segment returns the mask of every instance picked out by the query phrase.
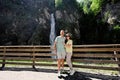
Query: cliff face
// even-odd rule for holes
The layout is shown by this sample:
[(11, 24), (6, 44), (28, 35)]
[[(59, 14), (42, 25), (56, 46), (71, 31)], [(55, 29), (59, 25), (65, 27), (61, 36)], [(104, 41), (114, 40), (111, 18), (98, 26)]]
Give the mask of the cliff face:
[(111, 40), (111, 43), (118, 43), (116, 44), (120, 43), (120, 34), (119, 36), (120, 32), (120, 1), (119, 1), (115, 3), (107, 3), (104, 8), (102, 12), (101, 11), (102, 15), (102, 19), (108, 24), (108, 30), (110, 34), (109, 35), (111, 39), (109, 41)]
[(108, 3), (105, 7), (105, 8), (103, 12), (104, 16), (103, 16), (106, 22), (111, 25), (115, 25), (120, 24), (120, 2), (115, 3), (117, 4), (111, 3), (112, 4)]
[[(49, 44), (49, 39), (50, 21), (50, 14), (53, 12), (54, 8), (54, 0), (0, 0), (0, 45), (13, 45), (17, 44), (21, 45), (30, 44)], [(42, 35), (45, 34), (47, 35)]]
[(60, 6), (56, 7), (55, 15), (56, 19), (56, 30), (58, 33), (56, 34), (59, 34), (59, 30), (62, 29), (64, 29), (66, 33), (68, 32), (72, 33), (72, 37), (74, 41), (74, 44), (79, 44), (80, 40), (80, 30), (79, 21), (78, 20), (80, 19), (81, 13), (79, 13), (77, 8), (78, 8), (75, 0), (62, 0), (62, 6)]
[[(119, 36), (120, 30), (120, 1), (118, 0), (104, 0), (106, 3), (101, 7), (103, 8), (99, 10), (101, 11), (95, 15), (91, 14), (89, 8), (91, 3), (87, 4), (90, 5), (88, 6), (82, 4), (83, 8), (79, 6), (76, 0), (0, 0), (0, 45), (49, 45), (50, 26), (51, 22), (50, 16), (53, 12), (54, 13), (55, 21), (56, 35), (59, 35), (59, 30), (64, 29), (66, 33), (68, 32), (72, 33), (72, 37), (74, 41), (74, 44), (85, 44), (112, 43), (120, 43), (120, 34)], [(84, 13), (84, 9), (85, 10), (89, 12), (89, 14)], [(92, 1), (96, 1), (94, 0), (89, 0)], [(115, 2), (116, 3), (111, 3), (111, 2)]]
[(72, 33), (74, 37), (74, 39), (79, 39), (80, 37), (79, 32), (80, 34), (78, 22), (79, 15), (75, 6), (74, 7), (74, 3), (72, 6), (68, 3), (71, 3), (71, 0), (63, 0), (62, 2), (63, 8), (59, 8), (55, 7), (55, 0), (0, 0), (0, 45), (29, 45), (34, 44), (32, 45), (37, 45), (41, 44), (42, 45), (49, 44), (50, 25), (50, 17), (51, 13), (54, 13), (55, 18), (56, 22), (56, 35), (60, 35), (59, 34), (60, 29), (63, 29)]

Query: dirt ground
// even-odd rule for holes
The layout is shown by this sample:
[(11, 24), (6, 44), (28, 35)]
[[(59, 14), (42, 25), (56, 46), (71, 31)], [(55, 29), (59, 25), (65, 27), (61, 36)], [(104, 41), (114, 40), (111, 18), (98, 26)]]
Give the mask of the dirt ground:
[(0, 71), (0, 80), (62, 80), (64, 79), (59, 79), (56, 74), (57, 73), (52, 73), (40, 72), (26, 71)]
[(27, 67), (7, 67), (2, 70), (0, 70), (0, 80), (120, 80), (120, 77), (117, 75), (109, 75), (98, 73), (94, 74), (96, 73), (90, 73), (86, 71), (85, 72), (81, 71), (76, 71), (76, 73), (72, 76), (71, 76), (67, 74), (62, 74), (62, 77), (60, 78), (58, 78), (57, 73), (57, 69), (47, 68), (37, 68), (35, 71), (33, 68)]

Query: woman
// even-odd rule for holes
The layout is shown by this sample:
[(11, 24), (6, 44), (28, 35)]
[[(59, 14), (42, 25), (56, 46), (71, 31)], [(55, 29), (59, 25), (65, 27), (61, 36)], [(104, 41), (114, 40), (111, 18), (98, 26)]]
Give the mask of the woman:
[(72, 54), (73, 50), (72, 45), (73, 47), (73, 42), (71, 38), (71, 34), (69, 33), (67, 33), (66, 36), (65, 49), (66, 47), (66, 61), (70, 69), (70, 75), (72, 75), (76, 72), (73, 70), (73, 67), (71, 61)]

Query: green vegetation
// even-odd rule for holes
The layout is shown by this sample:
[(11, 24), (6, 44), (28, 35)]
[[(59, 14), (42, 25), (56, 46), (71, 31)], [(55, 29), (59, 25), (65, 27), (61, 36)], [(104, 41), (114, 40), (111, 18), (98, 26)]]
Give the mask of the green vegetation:
[(107, 20), (110, 15), (110, 11), (106, 11), (108, 12), (105, 12), (103, 21), (106, 22), (104, 21), (108, 21)]
[(114, 25), (114, 30), (120, 30), (120, 25), (116, 25), (115, 27)]
[(79, 7), (82, 8), (85, 14), (94, 13), (92, 14), (96, 15), (101, 11), (102, 3), (103, 5), (103, 0), (84, 0), (79, 3)]
[(91, 3), (90, 10), (95, 14), (93, 15), (97, 15), (101, 10), (102, 5), (103, 1), (104, 0), (92, 0), (92, 5)]
[(112, 34), (113, 42), (115, 43), (119, 43), (120, 41), (120, 25), (117, 25), (113, 26)]
[(58, 7), (62, 7), (63, 6), (62, 3), (63, 0), (55, 0), (55, 7), (57, 8)]
[[(79, 22), (81, 26), (81, 40), (83, 39), (85, 41), (89, 43), (103, 43), (101, 44), (106, 43), (120, 43), (120, 36), (118, 35), (120, 32), (120, 27), (117, 22), (116, 24), (115, 21), (116, 20), (112, 20), (112, 22), (114, 21), (115, 22), (111, 25), (112, 24), (108, 23), (108, 19), (110, 19), (110, 18), (115, 16), (115, 15), (111, 13), (114, 13), (110, 11), (115, 11), (110, 9), (112, 8), (108, 8), (105, 12), (103, 8), (106, 8), (107, 3), (108, 4), (112, 4), (110, 3), (114, 4), (118, 2), (118, 0), (76, 0), (78, 1), (78, 5), (80, 12), (82, 11), (84, 13), (80, 19), (79, 18)], [(99, 37), (100, 36), (102, 37)]]

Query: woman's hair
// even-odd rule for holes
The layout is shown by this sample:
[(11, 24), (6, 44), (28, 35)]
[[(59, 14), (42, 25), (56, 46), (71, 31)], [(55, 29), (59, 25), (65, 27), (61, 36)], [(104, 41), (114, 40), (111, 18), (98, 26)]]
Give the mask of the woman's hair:
[[(72, 34), (71, 33), (67, 33), (65, 36), (65, 37), (69, 36), (71, 40), (72, 38)], [(68, 40), (66, 38), (65, 40), (65, 44), (66, 44)]]
[(70, 39), (72, 39), (72, 34), (70, 33), (68, 33), (65, 35), (70, 37)]

